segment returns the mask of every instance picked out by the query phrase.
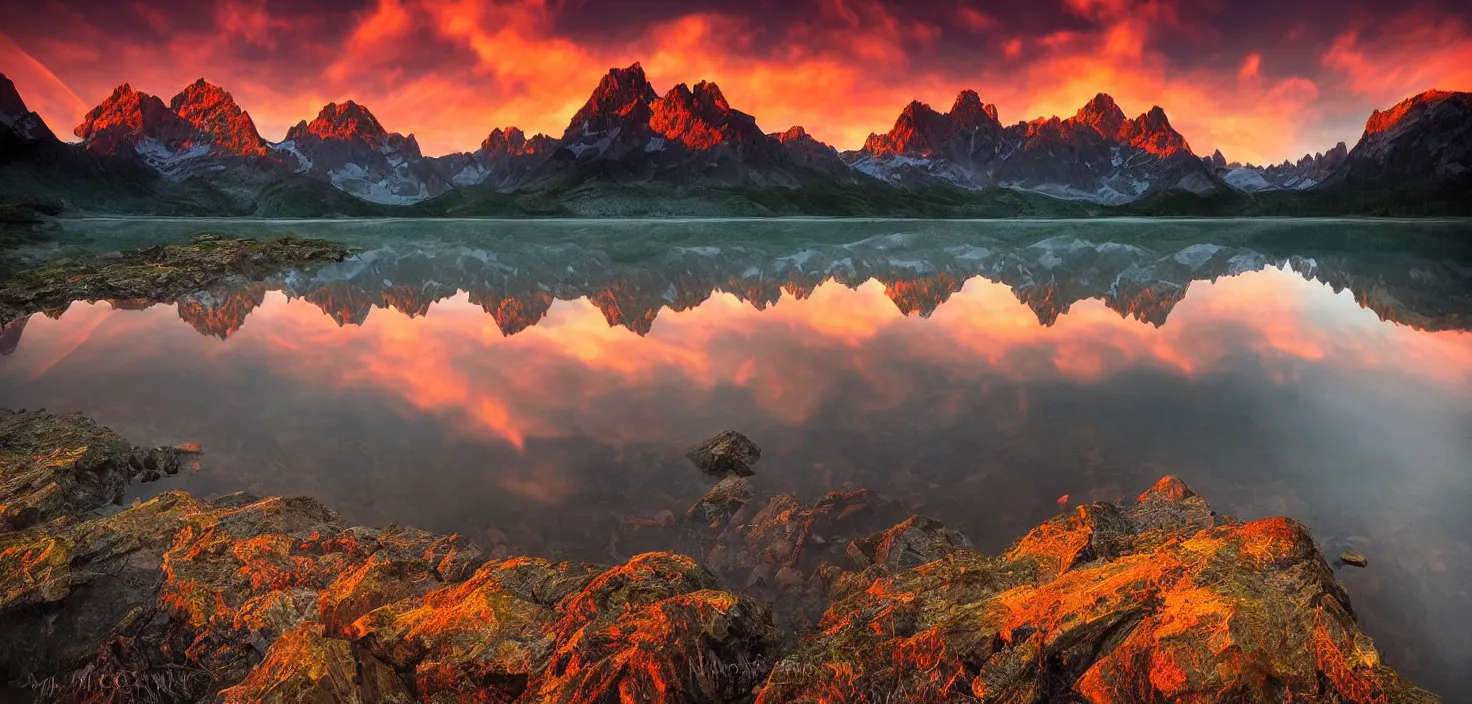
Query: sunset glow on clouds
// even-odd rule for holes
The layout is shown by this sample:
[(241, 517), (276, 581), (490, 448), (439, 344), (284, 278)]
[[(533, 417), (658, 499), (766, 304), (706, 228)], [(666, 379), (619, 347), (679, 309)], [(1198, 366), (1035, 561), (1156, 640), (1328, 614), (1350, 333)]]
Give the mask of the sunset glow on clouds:
[(916, 98), (946, 110), (959, 90), (970, 87), (998, 106), (1004, 123), (1074, 112), (1098, 91), (1109, 92), (1132, 117), (1159, 103), (1199, 155), (1221, 149), (1229, 158), (1264, 163), (1324, 150), (1340, 140), (1353, 144), (1370, 112), (1428, 88), (1472, 90), (1472, 10), (1451, 3), (1309, 2), (1185, 2), (1181, 0), (1066, 0), (1026, 3), (939, 0), (921, 3), (868, 0), (634, 2), (630, 0), (216, 0), (136, 2), (42, 0), (38, 3), (7, 3), (0, 14), (0, 68), (58, 134), (68, 134), (88, 109), (123, 81), (166, 99), (200, 75), (232, 92), (269, 140), (279, 140), (299, 120), (312, 118), (324, 103), (352, 98), (371, 108), (389, 130), (415, 134), (428, 155), (474, 149), (493, 127), (512, 125), (557, 135), (608, 68), (642, 62), (658, 92), (678, 82), (716, 81), (734, 107), (753, 114), (768, 132), (798, 124), (840, 149), (857, 148), (869, 132), (886, 132), (905, 103)]

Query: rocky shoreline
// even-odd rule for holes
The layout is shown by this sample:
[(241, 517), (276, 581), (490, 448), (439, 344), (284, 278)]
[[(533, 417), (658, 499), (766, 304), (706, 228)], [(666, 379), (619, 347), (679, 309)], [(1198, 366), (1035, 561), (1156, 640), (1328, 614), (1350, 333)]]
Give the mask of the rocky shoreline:
[(183, 243), (58, 259), (0, 281), (0, 326), (38, 312), (58, 313), (75, 301), (124, 300), (171, 303), (185, 295), (236, 281), (259, 280), (286, 270), (342, 260), (350, 254), (349, 248), (324, 240), (287, 236), (272, 241), (230, 237), (214, 233), (201, 233)]
[[(439, 536), (413, 528), (349, 526), (313, 499), (228, 495), (202, 500), (174, 490), (118, 511), (131, 480), (160, 478), (197, 448), (139, 448), (83, 416), (0, 410), (0, 679), (42, 701), (385, 702), (1165, 702), (1432, 702), (1441, 700), (1401, 680), (1358, 628), (1348, 597), (1303, 525), (1286, 517), (1244, 522), (1216, 514), (1180, 481), (1167, 476), (1131, 503), (1084, 505), (1043, 523), (1001, 556), (981, 555), (963, 535), (864, 491), (834, 492), (808, 505), (789, 495), (757, 499), (749, 467), (760, 451), (739, 435), (695, 449), (691, 460), (720, 479), (682, 518), (678, 550), (640, 554), (613, 566), (527, 557), (494, 558), (459, 536)], [(892, 528), (864, 532), (877, 519)]]

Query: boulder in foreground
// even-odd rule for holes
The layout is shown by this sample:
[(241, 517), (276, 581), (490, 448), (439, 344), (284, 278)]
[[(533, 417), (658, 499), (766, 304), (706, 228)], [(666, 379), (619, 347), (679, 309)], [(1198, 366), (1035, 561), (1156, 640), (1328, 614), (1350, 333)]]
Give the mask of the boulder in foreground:
[(701, 443), (688, 451), (687, 456), (702, 472), (720, 478), (734, 475), (744, 477), (754, 476), (754, 472), (750, 466), (760, 458), (760, 448), (747, 437), (736, 431), (727, 430)]

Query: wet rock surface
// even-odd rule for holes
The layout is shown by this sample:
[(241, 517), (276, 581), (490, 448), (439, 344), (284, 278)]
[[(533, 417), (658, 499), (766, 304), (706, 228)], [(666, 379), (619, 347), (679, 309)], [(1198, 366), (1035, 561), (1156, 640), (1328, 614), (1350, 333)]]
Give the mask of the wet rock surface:
[(180, 464), (178, 451), (173, 448), (135, 448), (119, 435), (78, 414), (60, 417), (41, 411), (13, 411), (0, 408), (0, 531), (14, 531), (61, 518), (73, 519), (110, 503), (120, 503), (129, 480), (141, 474), (178, 473)]
[[(1087, 503), (1036, 528), (1000, 557), (981, 554), (960, 534), (865, 490), (835, 492), (807, 505), (789, 494), (759, 499), (745, 477), (724, 478), (687, 514), (680, 552), (645, 552), (613, 566), (522, 557), (492, 558), (464, 539), (407, 528), (348, 527), (315, 500), (234, 494), (204, 501), (173, 491), (109, 516), (93, 513), (148, 467), (128, 441), (80, 416), (6, 412), (1, 418), (5, 505), (35, 506), (29, 524), (0, 530), (0, 678), (33, 689), (45, 701), (393, 702), (1323, 702), (1438, 702), (1398, 678), (1356, 626), (1349, 600), (1305, 527), (1287, 518), (1245, 522), (1218, 516), (1180, 481), (1168, 476), (1131, 503)], [(38, 501), (35, 486), (48, 486), (66, 501)], [(163, 468), (180, 450), (167, 448), (152, 461)]]
[(235, 280), (261, 279), (295, 267), (343, 260), (350, 251), (345, 247), (328, 241), (290, 236), (268, 241), (228, 237), (209, 233), (197, 235), (190, 242), (57, 260), (16, 274), (0, 284), (0, 324), (19, 319), (36, 312), (63, 309), (72, 302), (122, 299), (167, 302)]
[[(961, 547), (921, 566), (850, 580), (837, 589), (815, 632), (805, 637), (796, 652), (776, 664), (758, 702), (1148, 702), (1152, 701), (1247, 702), (1419, 702), (1440, 700), (1398, 679), (1357, 626), (1349, 601), (1304, 525), (1284, 517), (1245, 522), (1218, 517), (1179, 480), (1168, 476), (1130, 505), (1090, 504), (1036, 528), (999, 558)], [(932, 538), (915, 542), (926, 545), (944, 544)]]
[(717, 435), (689, 450), (687, 456), (702, 472), (717, 477), (737, 476), (744, 477), (754, 476), (754, 472), (750, 466), (760, 458), (760, 448), (747, 437), (738, 432), (728, 430)]

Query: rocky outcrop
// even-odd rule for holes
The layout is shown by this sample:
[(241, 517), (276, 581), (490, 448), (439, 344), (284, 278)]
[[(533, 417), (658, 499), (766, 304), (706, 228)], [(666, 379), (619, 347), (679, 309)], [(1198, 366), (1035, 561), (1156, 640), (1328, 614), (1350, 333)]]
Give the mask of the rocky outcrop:
[(1275, 518), (1245, 523), (1216, 515), (1178, 480), (1167, 477), (1131, 505), (1091, 504), (1040, 526), (998, 558), (960, 547), (915, 567), (836, 582), (833, 604), (795, 654), (777, 663), (757, 702), (942, 701), (946, 702), (1081, 701), (1092, 702), (1217, 701), (1425, 702), (1438, 700), (1400, 680), (1356, 626), (1348, 598), (1304, 527), (1291, 519)]
[(19, 273), (0, 284), (0, 324), (24, 318), (34, 312), (64, 308), (74, 302), (122, 299), (168, 303), (213, 288), (232, 284), (239, 285), (296, 268), (343, 260), (350, 250), (336, 243), (290, 236), (269, 242), (203, 233), (186, 243), (52, 261), (38, 268)]
[[(61, 518), (74, 518), (108, 504), (121, 503), (128, 482), (141, 474), (156, 479), (162, 474), (176, 474), (180, 467), (180, 453), (172, 448), (137, 449), (120, 436), (82, 416), (55, 417), (42, 411), (18, 412), (0, 409), (0, 502), (0, 532), (16, 531)], [(31, 452), (36, 448), (44, 449), (44, 454)]]
[[(1166, 477), (1128, 504), (1087, 504), (1037, 527), (1001, 556), (980, 555), (960, 533), (915, 516), (874, 534), (861, 529), (896, 507), (866, 491), (837, 492), (807, 506), (784, 494), (753, 510), (746, 478), (730, 477), (690, 515), (699, 555), (647, 552), (612, 567), (523, 557), (492, 559), (458, 536), (439, 537), (416, 529), (348, 527), (316, 501), (234, 495), (203, 501), (172, 491), (109, 516), (90, 513), (112, 498), (110, 491), (62, 491), (73, 501), (53, 506), (46, 523), (0, 530), (0, 675), (61, 701), (388, 702), (969, 702), (1302, 701), (1346, 703), (1439, 701), (1399, 679), (1357, 627), (1349, 600), (1304, 526), (1284, 517), (1245, 522), (1218, 515), (1178, 479)], [(126, 477), (131, 445), (82, 417), (6, 413), (0, 501), (10, 507), (34, 488), (9, 478), (35, 471), (42, 458), (67, 457), (70, 469)], [(745, 587), (734, 593), (725, 584), (743, 574)]]
[[(674, 553), (647, 553), (611, 568), (530, 558), (488, 559), (471, 544), (410, 529), (348, 528), (314, 501), (232, 495), (203, 503), (174, 491), (112, 516), (0, 533), (0, 643), (0, 673), (30, 673), (61, 700), (111, 695), (114, 701), (213, 698), (229, 702), (364, 701), (739, 702), (941, 701), (1220, 701), (1431, 702), (1437, 699), (1399, 680), (1355, 625), (1348, 599), (1303, 526), (1283, 517), (1245, 523), (1217, 515), (1180, 481), (1168, 476), (1129, 505), (1090, 504), (1048, 521), (996, 558), (976, 553), (962, 535), (916, 516), (878, 534), (843, 539), (843, 527), (877, 506), (865, 492), (834, 494), (807, 508), (779, 496), (748, 518), (728, 516), (738, 549), (694, 559)], [(725, 591), (717, 575), (749, 569), (748, 589), (773, 589), (777, 604), (821, 614), (796, 642), (785, 652), (766, 601)], [(109, 432), (73, 417), (49, 419), (73, 442)], [(54, 438), (24, 433), (13, 450), (36, 455), (57, 450)], [(110, 435), (101, 456), (126, 457), (128, 444)]]
[[(414, 529), (348, 527), (311, 499), (256, 498), (241, 493), (203, 502), (172, 491), (110, 516), (89, 518), (85, 512), (113, 497), (78, 493), (70, 515), (53, 516), (46, 526), (0, 533), (0, 676), (39, 687), (59, 701), (106, 698), (111, 701), (206, 700), (218, 696), (227, 702), (426, 701), (740, 701), (766, 674), (752, 664), (775, 661), (777, 638), (766, 604), (721, 590), (714, 575), (689, 557), (666, 553), (643, 554), (611, 568), (519, 557), (492, 561), (458, 536), (439, 537)], [(83, 418), (28, 414), (25, 432), (7, 433), (6, 455), (85, 458), (78, 471), (108, 464), (123, 473), (131, 446)], [(3, 491), (17, 489), (7, 460)], [(7, 492), (0, 500), (16, 506), (16, 495)]]
[(725, 431), (705, 441), (689, 450), (688, 457), (701, 471), (712, 476), (722, 478), (733, 475), (743, 477), (753, 476), (754, 471), (749, 467), (760, 458), (760, 448), (747, 437), (735, 431)]

